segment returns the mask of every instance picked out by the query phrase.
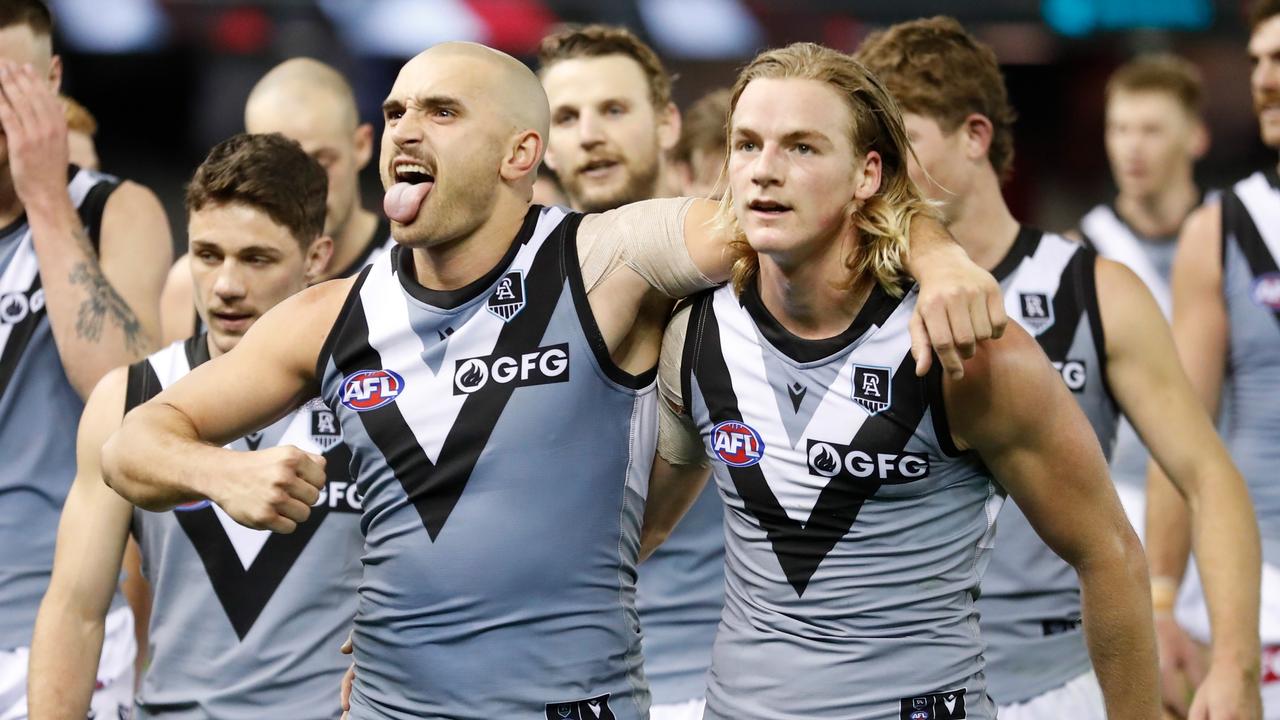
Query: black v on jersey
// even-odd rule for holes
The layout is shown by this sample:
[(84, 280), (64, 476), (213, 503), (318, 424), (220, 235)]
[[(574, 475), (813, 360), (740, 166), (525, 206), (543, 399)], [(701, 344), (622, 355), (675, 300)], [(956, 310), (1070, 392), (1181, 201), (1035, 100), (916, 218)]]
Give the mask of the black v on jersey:
[(648, 696), (640, 666), (638, 623), (632, 601), (639, 525), (656, 436), (654, 373), (633, 377), (615, 368), (589, 308), (578, 253), (579, 217), (557, 208), (532, 208), (506, 256), (485, 276), (457, 291), (432, 291), (417, 283), (410, 253), (401, 247), (378, 259), (355, 283), (318, 360), (323, 397), (336, 412), (353, 455), (352, 471), (364, 498), (365, 567), (355, 639), (358, 671), (352, 698), (353, 719), (440, 717), (473, 719), (541, 716), (558, 708), (590, 708), (599, 697), (618, 720), (637, 720), (647, 714)]
[(972, 604), (984, 564), (993, 518), (1003, 499), (979, 459), (954, 448), (941, 403), (941, 374), (916, 379), (907, 325), (916, 299), (914, 290), (897, 299), (876, 287), (849, 328), (833, 339), (809, 342), (793, 336), (771, 317), (752, 289), (739, 296), (727, 287), (699, 296), (689, 309), (681, 365), (682, 400), (704, 441), (726, 508), (726, 595), (709, 676), (706, 718), (833, 718), (867, 720), (896, 717), (918, 699), (975, 720), (995, 715), (982, 680), (981, 643)]
[[(257, 434), (257, 448), (291, 445), (327, 456), (327, 484), (309, 519), (290, 535), (251, 530), (235, 523), (220, 509), (204, 500), (160, 514), (134, 509), (133, 531), (142, 549), (144, 573), (154, 588), (150, 664), (136, 703), (142, 717), (189, 711), (189, 717), (252, 718), (267, 714), (303, 718), (331, 718), (333, 713), (332, 689), (346, 667), (332, 649), (343, 640), (355, 613), (356, 589), (361, 573), (359, 555), (363, 545), (358, 524), (361, 505), (347, 474), (350, 453), (342, 442), (331, 410), (314, 400)], [(209, 358), (206, 337), (201, 335), (170, 346), (129, 368), (125, 411), (149, 399)], [(227, 447), (244, 451), (252, 448), (243, 438)]]

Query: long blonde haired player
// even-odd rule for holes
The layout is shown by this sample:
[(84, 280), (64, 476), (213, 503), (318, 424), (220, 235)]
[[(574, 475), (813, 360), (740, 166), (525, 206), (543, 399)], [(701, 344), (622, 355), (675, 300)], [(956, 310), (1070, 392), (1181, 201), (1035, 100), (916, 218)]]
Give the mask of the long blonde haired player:
[[(1084, 416), (1031, 337), (1018, 328), (981, 347), (960, 378), (913, 374), (909, 325), (917, 295), (901, 272), (911, 218), (929, 210), (907, 173), (908, 144), (899, 110), (876, 77), (847, 55), (812, 44), (797, 44), (760, 55), (742, 72), (734, 88), (729, 130), (728, 189), (717, 218), (736, 235), (732, 285), (704, 293), (675, 315), (662, 344), (660, 436), (650, 491), (656, 496), (699, 491), (707, 456), (726, 505), (726, 598), (709, 677), (705, 718), (811, 718), (933, 720), (994, 718), (996, 709), (986, 693), (974, 600), (1004, 490), (1017, 501), (1043, 539), (1077, 568), (1085, 594), (1085, 621), (1111, 717), (1157, 718), (1155, 651), (1142, 551), (1110, 484), (1101, 450)], [(679, 507), (654, 505), (647, 512), (642, 552), (650, 550), (679, 516)]]

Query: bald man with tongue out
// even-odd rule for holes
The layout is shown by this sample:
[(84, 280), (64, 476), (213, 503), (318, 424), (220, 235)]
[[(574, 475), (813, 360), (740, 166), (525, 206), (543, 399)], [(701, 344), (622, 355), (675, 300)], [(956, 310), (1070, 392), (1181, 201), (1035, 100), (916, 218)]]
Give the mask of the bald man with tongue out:
[[(151, 510), (208, 497), (243, 525), (290, 533), (318, 496), (314, 457), (300, 452), (230, 453), (219, 448), (318, 394), (337, 414), (364, 500), (365, 572), (354, 633), (356, 674), (349, 705), (352, 718), (588, 717), (639, 720), (649, 713), (633, 599), (639, 531), (656, 437), (655, 367), (663, 328), (675, 299), (727, 279), (726, 238), (710, 225), (714, 203), (684, 199), (646, 201), (594, 216), (529, 205), (549, 123), (547, 101), (538, 79), (521, 62), (480, 45), (449, 43), (430, 48), (404, 65), (385, 103), (380, 168), (396, 248), (356, 277), (320, 284), (286, 301), (259, 320), (234, 351), (203, 365), (131, 414), (103, 448), (104, 476), (123, 496)], [(974, 268), (935, 223), (918, 229), (911, 267), (925, 287), (915, 337), (921, 373), (931, 363), (930, 338), (946, 368), (958, 371), (961, 349), (1002, 330), (1003, 316), (991, 277)]]

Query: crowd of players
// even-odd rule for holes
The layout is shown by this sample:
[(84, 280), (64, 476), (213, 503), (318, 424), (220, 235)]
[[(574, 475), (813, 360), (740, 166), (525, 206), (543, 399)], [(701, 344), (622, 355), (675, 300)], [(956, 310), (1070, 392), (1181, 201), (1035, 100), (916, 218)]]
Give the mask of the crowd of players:
[[(52, 19), (40, 0), (2, 0), (0, 17), (0, 539), (0, 718), (329, 718), (840, 718), (917, 720), (1103, 718), (1280, 718), (1280, 409), (1280, 181), (1274, 165), (1219, 191), (1197, 188), (1191, 168), (1207, 146), (1196, 69), (1174, 56), (1139, 57), (1117, 70), (1106, 88), (1106, 144), (1119, 194), (1061, 235), (1030, 228), (1011, 215), (1000, 192), (1013, 164), (1012, 111), (994, 53), (948, 17), (900, 23), (867, 38), (852, 57), (809, 43), (765, 51), (733, 83), (679, 112), (661, 58), (624, 28), (568, 28), (542, 41), (536, 71), (484, 46), (446, 42), (406, 62), (386, 98), (377, 166), (386, 191), (380, 213), (365, 208), (357, 182), (378, 141), (341, 74), (312, 59), (290, 59), (264, 76), (245, 102), (245, 131), (215, 146), (186, 186), (188, 253), (172, 263), (167, 218), (150, 190), (93, 169), (92, 116), (56, 95), (62, 68), (51, 47)], [(1280, 149), (1280, 2), (1262, 1), (1251, 16), (1252, 94), (1264, 142)]]

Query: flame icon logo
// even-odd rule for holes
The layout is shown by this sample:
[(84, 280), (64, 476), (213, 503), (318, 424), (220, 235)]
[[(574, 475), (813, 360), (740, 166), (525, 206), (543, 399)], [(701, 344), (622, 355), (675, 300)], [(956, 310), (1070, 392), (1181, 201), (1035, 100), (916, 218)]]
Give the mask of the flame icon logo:
[(27, 300), (21, 293), (11, 293), (0, 297), (0, 320), (7, 324), (16, 324), (25, 318), (29, 309)]
[(839, 456), (831, 445), (821, 442), (816, 442), (809, 448), (809, 465), (814, 472), (825, 477), (833, 477), (838, 473), (841, 465)]
[(459, 368), (455, 377), (455, 384), (458, 390), (464, 393), (472, 393), (484, 386), (488, 378), (488, 368), (481, 359), (472, 359), (467, 361)]

